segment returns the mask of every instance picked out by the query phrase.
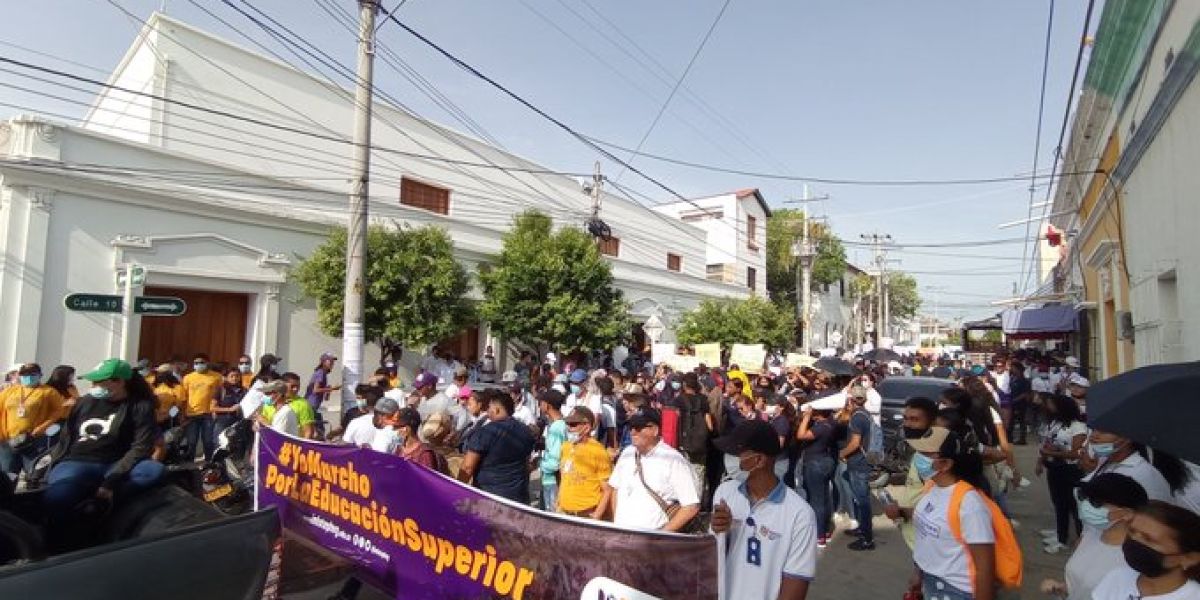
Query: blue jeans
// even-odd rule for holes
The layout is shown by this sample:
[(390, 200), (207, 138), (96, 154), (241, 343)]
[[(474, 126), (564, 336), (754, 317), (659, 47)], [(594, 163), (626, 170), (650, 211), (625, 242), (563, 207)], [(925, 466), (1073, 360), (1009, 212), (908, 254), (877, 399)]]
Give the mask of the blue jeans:
[(558, 496), (558, 484), (547, 484), (543, 482), (542, 489), (542, 508), (546, 511), (554, 511)]
[(833, 512), (839, 511), (845, 513), (853, 518), (855, 513), (853, 508), (852, 495), (847, 474), (847, 467), (844, 462), (836, 461), (833, 480), (835, 495), (835, 500)]
[(853, 502), (854, 516), (859, 525), (860, 538), (868, 542), (873, 542), (872, 514), (869, 483), (870, 471), (869, 467), (864, 463), (860, 466), (852, 465), (848, 466), (846, 471)]
[(974, 597), (972, 593), (962, 591), (946, 582), (942, 579), (928, 573), (922, 573), (922, 591), (925, 598), (931, 600), (973, 600)]
[(194, 458), (198, 445), (203, 444), (205, 461), (210, 461), (215, 450), (214, 439), (214, 428), (212, 416), (207, 414), (190, 417), (186, 425), (185, 432), (186, 445), (189, 450), (188, 459)]
[(834, 457), (826, 457), (803, 462), (803, 481), (808, 497), (808, 501), (814, 512), (817, 522), (818, 535), (823, 536), (829, 535), (832, 506), (830, 494), (830, 486), (834, 468)]
[[(82, 501), (92, 496), (112, 469), (112, 464), (66, 460), (58, 463), (50, 471), (48, 478), (48, 486), (44, 494), (44, 501), (50, 515), (61, 515), (70, 511)], [(165, 470), (162, 464), (151, 459), (143, 459), (130, 470), (127, 477), (114, 492), (122, 495), (140, 491), (153, 486), (161, 479)]]

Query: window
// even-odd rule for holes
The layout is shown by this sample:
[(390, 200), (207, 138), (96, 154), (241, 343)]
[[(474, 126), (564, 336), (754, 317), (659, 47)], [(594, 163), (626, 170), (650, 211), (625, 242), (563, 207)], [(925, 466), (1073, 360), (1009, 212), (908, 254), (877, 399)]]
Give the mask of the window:
[(844, 276), (839, 279), (839, 296), (846, 299), (845, 278)]
[(754, 216), (747, 216), (747, 230), (746, 234), (747, 240), (747, 245), (748, 249), (758, 251), (758, 245), (756, 239), (757, 221)]
[(608, 239), (601, 238), (597, 238), (597, 247), (601, 254), (614, 257), (619, 256), (620, 244), (619, 238), (610, 236)]
[(752, 292), (756, 290), (756, 284), (757, 274), (756, 269), (752, 267), (747, 267), (747, 286)]
[(668, 253), (667, 256), (667, 266), (668, 270), (677, 272), (681, 271), (681, 257), (680, 255)]
[(406, 178), (401, 179), (400, 204), (448, 216), (450, 204), (450, 194), (449, 190)]

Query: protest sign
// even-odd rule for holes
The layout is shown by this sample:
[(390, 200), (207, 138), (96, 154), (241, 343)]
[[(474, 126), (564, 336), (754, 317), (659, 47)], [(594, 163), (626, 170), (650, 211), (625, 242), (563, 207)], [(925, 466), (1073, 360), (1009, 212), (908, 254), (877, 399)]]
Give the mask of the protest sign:
[(730, 356), (730, 365), (737, 364), (742, 372), (754, 374), (761, 372), (763, 367), (766, 355), (766, 350), (762, 344), (733, 344)]
[(263, 428), (258, 441), (257, 507), (275, 506), (287, 531), (307, 538), (352, 561), (357, 576), (401, 599), (461, 598), (574, 599), (588, 589), (593, 599), (632, 589), (652, 597), (715, 600), (719, 586), (717, 545), (714, 536), (690, 536), (620, 529), (605, 523), (547, 513), (484, 493), (394, 455), (363, 449), (305, 441)]
[(818, 360), (809, 355), (800, 353), (787, 353), (786, 355), (785, 366), (790, 368), (795, 367), (810, 367)]
[(671, 357), (675, 355), (676, 347), (675, 343), (654, 343), (651, 349), (651, 362), (655, 365), (661, 364), (668, 361)]
[(696, 357), (699, 362), (711, 368), (721, 367), (721, 348), (719, 343), (706, 343), (704, 344), (697, 344), (694, 348)]
[(666, 363), (676, 372), (681, 373), (689, 373), (694, 371), (698, 367), (699, 362), (695, 356), (685, 355), (672, 355)]

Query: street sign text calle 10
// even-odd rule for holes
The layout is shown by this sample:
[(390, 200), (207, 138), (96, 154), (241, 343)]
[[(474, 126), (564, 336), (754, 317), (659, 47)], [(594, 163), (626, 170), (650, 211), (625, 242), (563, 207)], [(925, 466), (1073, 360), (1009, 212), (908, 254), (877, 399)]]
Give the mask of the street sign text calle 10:
[[(118, 295), (94, 294), (82, 293), (67, 295), (64, 299), (64, 306), (71, 311), (121, 314), (123, 310), (123, 298)], [(150, 316), (181, 316), (187, 311), (187, 304), (183, 299), (175, 297), (155, 297), (145, 296), (134, 298), (134, 313)]]

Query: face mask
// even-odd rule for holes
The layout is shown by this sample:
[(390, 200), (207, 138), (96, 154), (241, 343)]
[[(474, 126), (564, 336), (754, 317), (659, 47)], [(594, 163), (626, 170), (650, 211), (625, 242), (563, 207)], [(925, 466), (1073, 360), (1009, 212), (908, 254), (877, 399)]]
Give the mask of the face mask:
[(681, 383), (679, 382), (673, 382), (672, 381), (671, 386), (673, 390), (678, 391), (681, 387)]
[(144, 368), (139, 370), (139, 374), (144, 377), (150, 376), (151, 372), (152, 371), (148, 368)]
[(32, 387), (37, 386), (39, 382), (40, 377), (36, 375), (21, 375), (19, 377), (21, 386)]
[(89, 395), (99, 400), (103, 400), (107, 399), (111, 397), (111, 392), (106, 388), (98, 386), (93, 386), (89, 391)]
[(247, 374), (251, 372), (251, 365), (247, 364), (239, 364), (239, 371), (242, 373)]
[[(749, 472), (756, 468), (753, 464), (748, 464), (748, 461), (745, 459), (741, 459), (739, 462), (739, 470), (744, 473), (749, 474)], [(753, 461), (755, 457), (750, 457), (749, 461)]]
[(207, 363), (198, 362), (193, 364), (193, 367), (196, 372), (200, 372), (202, 373), (207, 371), (208, 367)]
[(777, 405), (769, 405), (765, 407), (765, 414), (769, 417), (773, 417), (780, 413), (780, 407)]
[(913, 463), (919, 477), (923, 480), (927, 480), (936, 474), (933, 463), (935, 460), (920, 453), (916, 453), (914, 456)]
[(927, 430), (918, 428), (902, 427), (905, 439), (918, 439), (922, 437), (926, 434)]
[(569, 442), (575, 444), (579, 443), (582, 439), (581, 433), (573, 432), (568, 432), (567, 438)]
[(662, 392), (665, 388), (665, 382), (663, 381), (658, 381), (655, 385), (654, 387), (655, 391)]
[(266, 406), (273, 406), (275, 402), (273, 397), (269, 395), (263, 395), (263, 404)]
[(581, 392), (581, 388), (579, 385), (575, 384), (571, 384), (570, 386), (570, 390), (572, 394), (578, 396)]
[(1087, 500), (1080, 500), (1078, 503), (1078, 513), (1081, 521), (1085, 524), (1100, 529), (1107, 529), (1110, 523), (1108, 516), (1109, 510), (1106, 506), (1097, 507)]
[(1106, 443), (1093, 443), (1089, 445), (1089, 454), (1095, 458), (1107, 458), (1116, 452), (1115, 443), (1110, 442)]
[(361, 410), (365, 409), (367, 405), (367, 403), (365, 399), (360, 398), (356, 398), (355, 402), (357, 407)]
[(1121, 547), (1126, 562), (1131, 568), (1148, 577), (1159, 577), (1166, 573), (1168, 569), (1163, 564), (1164, 556), (1163, 554), (1131, 538), (1127, 538)]

